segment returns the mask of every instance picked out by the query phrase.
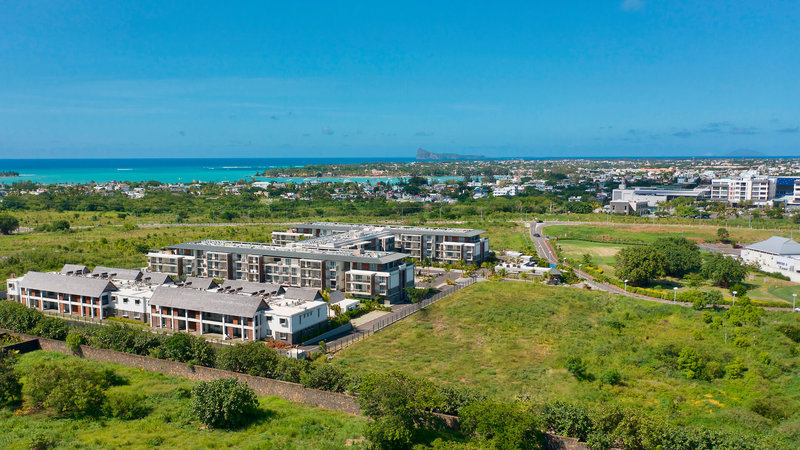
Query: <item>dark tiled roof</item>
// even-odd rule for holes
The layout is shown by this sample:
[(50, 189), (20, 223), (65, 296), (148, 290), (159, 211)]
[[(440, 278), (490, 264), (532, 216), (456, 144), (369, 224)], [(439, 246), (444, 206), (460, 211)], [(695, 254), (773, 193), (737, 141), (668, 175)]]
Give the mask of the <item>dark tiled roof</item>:
[(176, 287), (161, 286), (156, 288), (149, 302), (150, 305), (177, 308), (211, 313), (245, 317), (253, 317), (260, 310), (269, 308), (261, 297), (255, 297)]
[(109, 280), (65, 275), (50, 273), (35, 272), (31, 271), (26, 274), (20, 283), (20, 287), (30, 289), (75, 295), (94, 297), (99, 297), (103, 292), (116, 290), (116, 287)]

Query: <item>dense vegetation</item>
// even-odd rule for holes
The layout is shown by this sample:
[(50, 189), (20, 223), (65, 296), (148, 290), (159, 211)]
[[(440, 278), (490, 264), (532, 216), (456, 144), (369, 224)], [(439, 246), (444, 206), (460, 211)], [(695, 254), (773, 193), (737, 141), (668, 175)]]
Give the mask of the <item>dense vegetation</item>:
[(643, 421), (663, 417), (660, 427), (704, 426), (710, 430), (785, 443), (798, 440), (800, 400), (797, 332), (800, 328), (800, 319), (787, 312), (767, 312), (750, 306), (719, 310), (696, 311), (690, 308), (657, 304), (605, 294), (532, 284), (486, 282), (468, 288), (338, 354), (333, 361), (346, 370), (366, 373), (399, 370), (453, 386), (469, 386), (494, 399), (525, 398), (542, 405), (562, 400), (585, 409), (587, 416), (602, 405), (636, 410)]

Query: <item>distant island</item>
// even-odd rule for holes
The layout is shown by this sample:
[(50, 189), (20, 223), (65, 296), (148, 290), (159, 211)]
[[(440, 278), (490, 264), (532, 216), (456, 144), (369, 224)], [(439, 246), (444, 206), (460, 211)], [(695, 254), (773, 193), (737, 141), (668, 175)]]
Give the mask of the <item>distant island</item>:
[(417, 151), (416, 160), (462, 160), (481, 159), (485, 159), (485, 157), (481, 155), (464, 155), (452, 153), (435, 153), (419, 148)]
[(19, 175), (19, 173), (14, 171), (3, 171), (5, 172), (0, 172), (0, 178), (5, 177), (18, 177)]

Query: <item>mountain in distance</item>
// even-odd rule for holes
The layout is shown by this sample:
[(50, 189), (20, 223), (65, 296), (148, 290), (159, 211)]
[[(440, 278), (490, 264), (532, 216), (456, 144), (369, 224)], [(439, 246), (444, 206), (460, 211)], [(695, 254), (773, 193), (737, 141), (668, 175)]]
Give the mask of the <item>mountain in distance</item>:
[(742, 149), (738, 149), (727, 154), (722, 156), (733, 158), (764, 158), (769, 157), (761, 152), (755, 150), (743, 148)]
[(430, 152), (421, 148), (418, 148), (416, 158), (418, 160), (466, 160), (485, 159), (485, 157), (481, 155), (464, 155), (452, 153), (436, 153)]

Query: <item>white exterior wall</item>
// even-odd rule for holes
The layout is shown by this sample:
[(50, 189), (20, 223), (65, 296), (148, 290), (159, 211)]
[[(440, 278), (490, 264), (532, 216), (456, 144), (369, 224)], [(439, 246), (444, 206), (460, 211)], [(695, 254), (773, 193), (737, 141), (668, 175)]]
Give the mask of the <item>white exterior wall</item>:
[(800, 283), (800, 255), (796, 256), (790, 255), (776, 255), (757, 251), (749, 249), (743, 249), (741, 253), (741, 259), (748, 264), (757, 264), (763, 270), (767, 272), (777, 272), (789, 277), (792, 282)]

